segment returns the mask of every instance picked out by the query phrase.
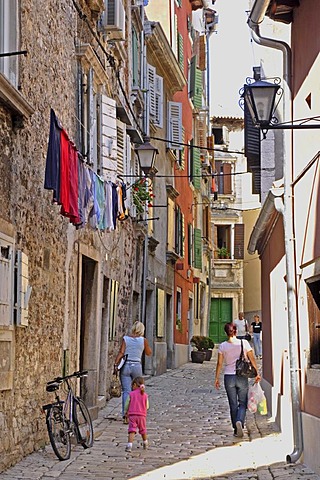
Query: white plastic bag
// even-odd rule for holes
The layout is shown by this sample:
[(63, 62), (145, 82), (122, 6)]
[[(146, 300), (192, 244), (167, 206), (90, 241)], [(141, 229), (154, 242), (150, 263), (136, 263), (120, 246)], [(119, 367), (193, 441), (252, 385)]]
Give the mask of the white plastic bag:
[(261, 415), (265, 415), (267, 414), (267, 410), (266, 399), (263, 391), (259, 382), (257, 382), (252, 385), (249, 386), (248, 395), (248, 402), (247, 407), (250, 413), (255, 413), (258, 411)]

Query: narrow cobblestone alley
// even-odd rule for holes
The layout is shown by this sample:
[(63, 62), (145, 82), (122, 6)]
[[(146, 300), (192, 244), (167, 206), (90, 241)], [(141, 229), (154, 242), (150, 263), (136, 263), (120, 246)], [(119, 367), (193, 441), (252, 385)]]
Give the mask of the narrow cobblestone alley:
[(286, 454), (290, 453), (291, 446), (287, 444), (268, 419), (259, 415), (248, 414), (244, 438), (240, 440), (234, 437), (230, 422), (226, 395), (224, 389), (216, 391), (213, 386), (216, 352), (216, 348), (212, 360), (203, 364), (189, 363), (180, 368), (146, 380), (146, 386), (150, 401), (150, 407), (148, 419), (149, 449), (143, 451), (139, 436), (136, 437), (132, 453), (126, 453), (127, 426), (123, 425), (120, 413), (120, 399), (112, 399), (99, 414), (99, 418), (94, 422), (95, 442), (91, 449), (85, 450), (78, 446), (74, 447), (70, 460), (63, 462), (57, 460), (50, 446), (25, 458), (15, 466), (0, 475), (0, 480), (47, 480), (51, 479), (70, 480), (102, 479), (107, 480), (127, 479), (154, 480), (162, 479), (169, 480), (223, 478), (269, 480), (276, 478), (280, 480), (289, 476), (294, 479), (315, 480), (320, 478), (302, 464), (290, 465), (285, 463)]

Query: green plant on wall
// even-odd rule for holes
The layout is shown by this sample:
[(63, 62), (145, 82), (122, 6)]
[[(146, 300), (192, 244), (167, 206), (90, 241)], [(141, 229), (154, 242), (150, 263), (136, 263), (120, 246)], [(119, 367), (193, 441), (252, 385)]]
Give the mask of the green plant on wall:
[(148, 178), (142, 178), (133, 183), (132, 188), (133, 202), (136, 207), (138, 213), (144, 213), (145, 204), (147, 203), (147, 207), (152, 207), (152, 203), (155, 196), (152, 192), (152, 186), (148, 184)]

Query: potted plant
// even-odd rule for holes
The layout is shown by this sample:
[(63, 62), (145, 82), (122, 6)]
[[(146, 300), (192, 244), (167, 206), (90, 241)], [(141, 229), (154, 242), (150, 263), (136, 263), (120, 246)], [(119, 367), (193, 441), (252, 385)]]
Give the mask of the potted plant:
[(223, 259), (230, 258), (230, 253), (226, 247), (222, 247), (218, 249), (218, 258)]
[(210, 360), (212, 355), (212, 348), (214, 347), (214, 343), (210, 337), (202, 336), (193, 336), (190, 341), (191, 345), (197, 349), (191, 352), (191, 356), (192, 362), (197, 363), (203, 363), (204, 360)]

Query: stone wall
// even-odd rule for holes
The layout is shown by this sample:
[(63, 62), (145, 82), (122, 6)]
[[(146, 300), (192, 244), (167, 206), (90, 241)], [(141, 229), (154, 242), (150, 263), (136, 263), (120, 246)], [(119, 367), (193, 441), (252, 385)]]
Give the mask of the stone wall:
[[(127, 331), (131, 322), (133, 273), (136, 267), (136, 241), (130, 218), (118, 226), (115, 232), (101, 234), (87, 227), (78, 231), (60, 213), (60, 207), (52, 204), (52, 192), (43, 189), (46, 156), (49, 132), (50, 108), (54, 109), (71, 139), (76, 140), (76, 113), (77, 59), (75, 53), (75, 37), (77, 31), (83, 31), (83, 41), (92, 41), (92, 36), (79, 17), (70, 0), (40, 2), (21, 0), (21, 49), (28, 49), (28, 55), (20, 57), (20, 93), (34, 109), (34, 113), (23, 122), (22, 128), (14, 128), (10, 110), (5, 103), (0, 105), (0, 231), (2, 221), (8, 222), (14, 232), (15, 249), (23, 251), (29, 258), (29, 283), (33, 287), (29, 303), (29, 322), (27, 327), (13, 326), (13, 341), (10, 347), (14, 360), (13, 388), (0, 391), (0, 426), (2, 437), (0, 444), (0, 472), (28, 454), (44, 445), (48, 440), (44, 416), (40, 407), (51, 400), (51, 394), (45, 392), (45, 383), (54, 377), (62, 374), (65, 352), (68, 352), (68, 368), (71, 373), (81, 365), (80, 326), (81, 316), (79, 312), (81, 305), (79, 298), (81, 279), (79, 272), (81, 257), (79, 245), (87, 246), (88, 250), (94, 252), (98, 279), (95, 291), (98, 299), (96, 310), (95, 322), (97, 341), (92, 353), (96, 367), (90, 372), (92, 385), (97, 385), (101, 368), (105, 373), (105, 393), (106, 399), (113, 361), (123, 333)], [(102, 304), (103, 277), (119, 281), (118, 314), (115, 338), (110, 342), (105, 363), (100, 365), (102, 309), (108, 307)], [(78, 2), (90, 17), (89, 2)], [(93, 409), (99, 400), (93, 395)], [(92, 19), (93, 26), (96, 19), (94, 11)], [(104, 2), (93, 2), (96, 6)]]

